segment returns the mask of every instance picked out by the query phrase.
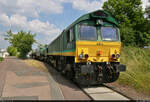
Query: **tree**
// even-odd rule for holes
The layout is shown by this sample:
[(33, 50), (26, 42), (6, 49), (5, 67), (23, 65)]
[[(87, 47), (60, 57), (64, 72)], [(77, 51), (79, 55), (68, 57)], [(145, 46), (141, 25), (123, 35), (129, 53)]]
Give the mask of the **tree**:
[(28, 32), (21, 31), (16, 34), (13, 34), (10, 29), (7, 33), (5, 40), (8, 40), (11, 45), (12, 46), (16, 48), (18, 49), (16, 50), (20, 53), (19, 57), (24, 58), (25, 58), (29, 51), (30, 52), (32, 49), (32, 45), (35, 41), (34, 36), (35, 38), (35, 34), (30, 34), (32, 33)]
[(136, 39), (134, 35), (135, 33), (135, 31), (130, 27), (128, 27), (124, 25), (123, 24), (120, 28), (120, 32), (122, 36), (121, 35), (121, 39), (123, 43), (125, 46), (130, 46), (128, 45), (132, 46), (135, 46), (136, 45), (135, 40)]
[(142, 4), (141, 0), (109, 0), (105, 2), (104, 1), (103, 9), (111, 13), (113, 17), (114, 16), (121, 24), (123, 23), (127, 25), (128, 26), (134, 26), (143, 22), (144, 22), (144, 16), (142, 11), (142, 7), (141, 4)]
[(14, 46), (10, 46), (7, 48), (7, 52), (8, 52), (10, 56), (16, 56), (17, 54), (17, 48), (13, 47)]
[[(142, 47), (150, 44), (150, 39), (149, 41), (150, 36), (149, 27), (147, 26), (147, 22), (148, 23), (146, 18), (144, 18), (144, 11), (143, 13), (142, 8), (141, 4), (142, 4), (141, 0), (109, 0), (105, 2), (104, 1), (103, 9), (107, 11), (120, 23), (121, 37), (122, 40), (125, 46), (126, 45), (137, 46)], [(145, 27), (147, 28), (144, 28)]]

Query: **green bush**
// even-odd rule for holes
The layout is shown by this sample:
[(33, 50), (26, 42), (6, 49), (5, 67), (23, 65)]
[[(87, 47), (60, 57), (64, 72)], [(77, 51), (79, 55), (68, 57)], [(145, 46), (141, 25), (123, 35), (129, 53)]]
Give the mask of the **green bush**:
[(16, 56), (17, 54), (17, 48), (12, 46), (9, 46), (7, 49), (8, 52), (10, 56)]
[(129, 46), (130, 45), (135, 46), (136, 44), (135, 39), (135, 35), (134, 37), (135, 32), (131, 27), (127, 27), (123, 25), (120, 27), (121, 39), (121, 40), (125, 46)]
[(124, 47), (122, 52), (121, 55), (121, 63), (125, 64), (127, 67), (127, 71), (121, 73), (118, 81), (120, 84), (124, 84), (135, 88), (137, 91), (142, 92), (146, 94), (149, 94), (150, 96), (150, 84), (149, 86), (150, 80), (150, 62), (149, 64), (150, 60), (150, 49), (135, 48), (131, 47)]
[(0, 57), (0, 62), (4, 60), (2, 59), (4, 58)]

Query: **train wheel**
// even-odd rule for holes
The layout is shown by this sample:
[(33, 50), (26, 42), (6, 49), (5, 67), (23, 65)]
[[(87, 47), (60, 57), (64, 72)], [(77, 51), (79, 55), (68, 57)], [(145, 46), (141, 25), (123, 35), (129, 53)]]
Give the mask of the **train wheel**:
[(104, 71), (104, 76), (107, 83), (110, 83), (115, 81), (119, 78), (119, 74), (121, 73), (117, 72), (116, 71), (112, 66), (107, 66)]
[(52, 65), (52, 63), (51, 63), (49, 58), (47, 56), (46, 61), (46, 63), (50, 65), (51, 67)]
[(57, 60), (56, 63), (56, 68), (58, 71), (62, 71), (62, 64), (60, 60)]
[(73, 80), (73, 71), (67, 71), (66, 73), (66, 77), (70, 80)]
[(116, 81), (119, 77), (120, 73), (118, 72), (119, 73), (114, 73), (113, 77), (112, 82)]
[(65, 69), (61, 72), (64, 72), (61, 74), (63, 74), (68, 78), (66, 79), (72, 80), (73, 78), (73, 74), (74, 76), (73, 71), (71, 68), (71, 64), (66, 64)]

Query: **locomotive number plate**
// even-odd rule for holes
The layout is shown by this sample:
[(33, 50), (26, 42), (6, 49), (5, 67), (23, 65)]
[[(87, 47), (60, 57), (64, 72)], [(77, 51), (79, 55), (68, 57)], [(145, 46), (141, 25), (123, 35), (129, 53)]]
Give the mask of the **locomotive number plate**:
[(96, 44), (99, 45), (99, 46), (104, 44), (100, 42)]

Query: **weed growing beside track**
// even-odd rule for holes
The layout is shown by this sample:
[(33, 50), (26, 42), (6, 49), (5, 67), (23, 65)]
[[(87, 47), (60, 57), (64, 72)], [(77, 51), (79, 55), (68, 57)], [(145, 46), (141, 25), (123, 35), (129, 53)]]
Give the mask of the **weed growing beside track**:
[(142, 93), (150, 95), (150, 49), (145, 49), (129, 47), (125, 47), (122, 49), (121, 58), (121, 63), (125, 64), (127, 67), (127, 71), (121, 73), (119, 78), (118, 83), (121, 84), (127, 85), (135, 88), (138, 92), (142, 92)]
[(46, 72), (48, 72), (48, 70), (43, 62), (36, 60), (32, 59), (29, 59), (25, 60), (25, 62), (26, 63), (30, 66), (40, 69)]

